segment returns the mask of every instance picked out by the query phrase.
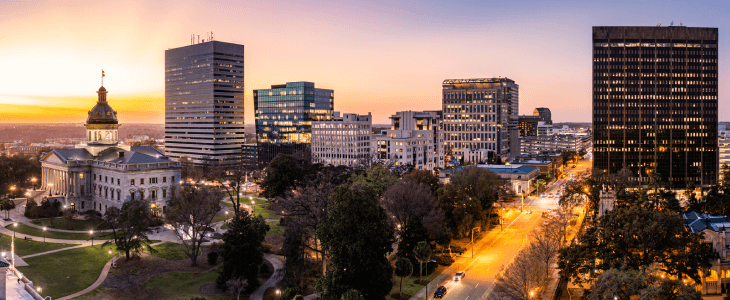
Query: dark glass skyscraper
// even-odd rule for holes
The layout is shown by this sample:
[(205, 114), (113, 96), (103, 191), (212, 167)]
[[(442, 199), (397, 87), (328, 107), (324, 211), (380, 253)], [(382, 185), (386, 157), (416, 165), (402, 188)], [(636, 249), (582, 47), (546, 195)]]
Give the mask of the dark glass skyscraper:
[(594, 169), (615, 173), (627, 166), (644, 185), (650, 182), (648, 174), (655, 172), (674, 188), (683, 188), (691, 185), (704, 186), (716, 184), (718, 173), (717, 153), (718, 95), (718, 28), (664, 27), (593, 27), (593, 115), (594, 137)]
[(281, 85), (272, 85), (270, 89), (261, 89), (253, 91), (256, 122), (256, 131), (259, 164), (265, 166), (280, 153), (294, 155), (307, 160), (311, 160), (311, 130), (313, 121), (328, 121), (333, 119), (333, 90), (315, 88), (315, 84), (311, 82), (291, 82)]
[(165, 132), (166, 154), (177, 159), (187, 157), (196, 163), (208, 162), (225, 164), (239, 160), (241, 153), (241, 145), (245, 143), (244, 124), (244, 45), (214, 41), (210, 41), (165, 51)]

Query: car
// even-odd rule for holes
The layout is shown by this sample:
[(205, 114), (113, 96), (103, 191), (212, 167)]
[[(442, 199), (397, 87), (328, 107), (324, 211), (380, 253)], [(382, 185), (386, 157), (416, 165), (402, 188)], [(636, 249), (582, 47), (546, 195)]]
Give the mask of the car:
[(525, 213), (528, 214), (532, 214), (532, 210), (529, 210)]
[(576, 176), (574, 175), (576, 174), (572, 173), (570, 174), (571, 178), (574, 178)]
[(544, 222), (545, 225), (548, 225), (549, 223), (548, 219), (547, 221), (546, 219)]
[(561, 189), (565, 189), (565, 185), (561, 185)]
[(465, 275), (465, 271), (460, 271), (456, 273), (453, 278), (454, 281), (458, 281), (462, 280)]
[(446, 287), (445, 286), (441, 286), (437, 288), (434, 293), (434, 298), (441, 298), (446, 295), (447, 291)]
[(546, 193), (542, 193), (541, 196), (543, 198), (547, 197), (547, 194)]
[(552, 194), (548, 194), (548, 198), (553, 198), (554, 196), (554, 194), (550, 193)]

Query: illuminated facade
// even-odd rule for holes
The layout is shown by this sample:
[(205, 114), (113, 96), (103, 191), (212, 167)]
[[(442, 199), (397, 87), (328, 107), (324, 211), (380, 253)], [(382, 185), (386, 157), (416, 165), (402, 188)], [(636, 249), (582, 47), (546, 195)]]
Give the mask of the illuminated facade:
[(656, 172), (674, 188), (683, 188), (693, 184), (697, 186), (710, 186), (718, 181), (718, 28), (664, 27), (593, 27), (593, 115), (594, 137), (594, 168), (614, 173), (627, 166), (642, 184), (649, 184), (649, 173)]
[(328, 165), (338, 166), (342, 165), (352, 167), (359, 165), (367, 165), (371, 158), (372, 117), (370, 113), (368, 115), (348, 114), (339, 115), (336, 111), (333, 120), (329, 121), (314, 121), (312, 127), (312, 162)]
[(389, 162), (397, 166), (410, 166), (417, 170), (433, 170), (437, 168), (444, 169), (444, 141), (441, 127), (442, 111), (403, 111), (391, 116), (391, 128), (372, 136), (372, 151), (380, 161)]
[(244, 45), (213, 41), (165, 50), (165, 151), (167, 155), (178, 160), (182, 157), (188, 157), (195, 163), (216, 163), (223, 164), (237, 162), (240, 157), (241, 145), (245, 143), (244, 124)]
[(182, 166), (180, 162), (174, 161), (153, 147), (149, 146), (131, 146), (118, 144), (118, 131), (119, 125), (116, 113), (106, 101), (107, 90), (102, 86), (98, 91), (98, 103), (89, 111), (86, 125), (86, 143), (75, 145), (75, 148), (54, 149), (46, 154), (40, 159), (42, 168), (41, 186), (47, 189), (49, 196), (55, 195), (63, 198), (63, 204), (74, 210), (81, 212), (92, 210), (105, 214), (110, 207), (121, 208), (124, 203), (136, 199), (149, 201), (153, 207), (159, 208), (161, 213), (165, 213), (167, 202), (170, 198), (172, 189), (180, 183)]
[(518, 86), (513, 80), (506, 78), (485, 78), (481, 79), (448, 79), (443, 82), (443, 118), (444, 139), (452, 154), (459, 156), (459, 153), (468, 150), (488, 149), (491, 153), (490, 157), (498, 156), (505, 160), (510, 151), (510, 142), (508, 125), (517, 123), (518, 111)]
[(330, 121), (333, 117), (334, 90), (316, 88), (313, 82), (290, 82), (282, 85), (272, 85), (270, 89), (261, 89), (253, 91), (256, 125), (256, 130), (259, 165), (265, 166), (280, 153), (293, 155), (306, 160), (311, 160), (311, 139), (312, 121)]

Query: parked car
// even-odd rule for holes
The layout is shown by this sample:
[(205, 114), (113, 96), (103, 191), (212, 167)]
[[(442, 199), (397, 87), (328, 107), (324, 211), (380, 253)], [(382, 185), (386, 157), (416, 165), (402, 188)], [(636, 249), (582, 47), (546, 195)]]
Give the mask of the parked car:
[(543, 198), (547, 197), (547, 194), (546, 193), (542, 193), (541, 196)]
[(446, 287), (445, 286), (441, 286), (437, 288), (434, 293), (434, 298), (441, 298), (446, 295), (447, 291)]
[(532, 214), (532, 210), (529, 210), (525, 213), (528, 214)]
[(548, 198), (553, 198), (554, 196), (552, 193), (550, 194), (548, 194)]
[(460, 271), (456, 273), (453, 278), (454, 281), (458, 281), (462, 280), (465, 275), (465, 271)]

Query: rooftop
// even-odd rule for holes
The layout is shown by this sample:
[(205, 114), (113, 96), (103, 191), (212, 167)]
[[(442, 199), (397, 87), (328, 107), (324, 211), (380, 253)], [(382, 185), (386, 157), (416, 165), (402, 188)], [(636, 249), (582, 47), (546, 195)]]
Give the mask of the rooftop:
[(707, 229), (717, 232), (721, 232), (726, 228), (730, 229), (730, 223), (726, 217), (722, 216), (712, 216), (708, 214), (704, 213), (700, 213), (693, 211), (682, 214), (682, 218), (683, 217), (689, 230), (694, 233), (700, 232)]

